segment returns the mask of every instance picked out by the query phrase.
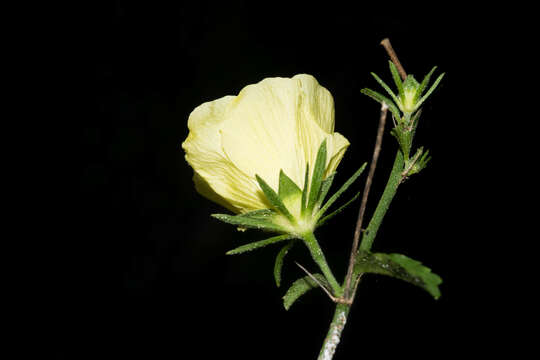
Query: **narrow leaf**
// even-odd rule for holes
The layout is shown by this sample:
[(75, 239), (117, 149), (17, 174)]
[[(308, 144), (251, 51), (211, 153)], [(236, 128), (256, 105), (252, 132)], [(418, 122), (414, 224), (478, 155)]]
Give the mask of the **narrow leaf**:
[(437, 300), (440, 296), (440, 291), (438, 287), (442, 282), (442, 279), (431, 271), (428, 267), (422, 265), (420, 262), (400, 254), (371, 253), (367, 251), (360, 251), (357, 258), (356, 265), (362, 273), (372, 273), (390, 276), (406, 281), (422, 288), (428, 292)]
[(320, 207), (324, 200), (332, 184), (336, 174), (336, 172), (334, 172), (326, 178), (322, 183), (319, 197), (317, 201), (317, 207)]
[(344, 192), (348, 189), (361, 174), (365, 168), (367, 164), (368, 163), (364, 163), (342, 186), (336, 193), (334, 193), (319, 211), (317, 214), (317, 217), (321, 217), (328, 209), (339, 197)]
[(295, 221), (293, 217), (285, 206), (282, 201), (278, 195), (263, 179), (256, 175), (257, 180), (261, 189), (270, 203), (281, 213), (285, 216), (291, 221)]
[(304, 215), (307, 205), (307, 201), (309, 185), (308, 183), (309, 179), (309, 163), (307, 163), (306, 166), (305, 179), (304, 184), (304, 188), (302, 192), (301, 203), (301, 214)]
[(274, 211), (270, 209), (258, 209), (260, 210), (256, 210), (242, 214), (236, 215), (239, 217), (253, 218), (260, 219), (265, 219), (270, 217), (275, 214), (275, 211)]
[(398, 90), (398, 94), (400, 98), (402, 98), (404, 94), (402, 81), (398, 71), (395, 65), (392, 61), (389, 61), (389, 65), (392, 76)]
[(248, 217), (244, 215), (239, 215), (235, 216), (226, 214), (212, 214), (211, 216), (219, 220), (230, 224), (237, 225), (241, 227), (255, 229), (277, 232), (282, 232), (283, 230), (281, 227), (275, 224), (268, 220)]
[(434, 66), (430, 72), (425, 76), (420, 85), (413, 99), (413, 102), (416, 102), (418, 100), (425, 90), (429, 82), (431, 76), (435, 70), (436, 70), (437, 66)]
[(444, 73), (440, 75), (431, 87), (426, 93), (418, 102), (416, 106), (417, 106), (417, 108), (421, 106), (421, 105), (431, 94), (437, 87), (440, 82), (444, 76), (446, 74)]
[(289, 250), (291, 249), (295, 242), (296, 241), (292, 240), (282, 248), (279, 252), (276, 257), (274, 268), (274, 276), (276, 283), (277, 287), (280, 287), (281, 279), (281, 274), (284, 261), (284, 259)]
[(300, 196), (302, 190), (285, 174), (283, 170), (280, 170), (278, 195), (282, 199), (288, 198), (290, 196)]
[(353, 198), (346, 202), (346, 203), (330, 214), (318, 221), (317, 225), (318, 227), (324, 225), (325, 223), (336, 215), (343, 211), (344, 209), (358, 198), (360, 194), (360, 192), (358, 192)]
[(326, 138), (321, 144), (318, 151), (312, 177), (307, 207), (308, 213), (311, 212), (319, 196), (324, 174), (326, 169), (326, 159), (327, 155), (326, 142)]
[(228, 255), (233, 255), (242, 253), (254, 250), (262, 247), (282, 241), (291, 239), (293, 236), (286, 234), (288, 235), (281, 235), (273, 237), (268, 239), (247, 244), (231, 250), (226, 253)]
[(401, 103), (400, 102), (396, 95), (393, 92), (387, 84), (374, 73), (371, 73), (371, 74), (376, 80), (385, 90), (391, 97), (394, 101), (397, 104)]
[[(283, 297), (284, 306), (287, 311), (297, 299), (308, 291), (319, 286), (311, 277), (307, 276), (299, 279), (294, 282)], [(312, 275), (322, 284), (326, 286), (327, 282), (323, 275), (317, 273)]]
[(361, 90), (362, 93), (372, 98), (380, 103), (386, 103), (392, 113), (397, 120), (401, 119), (400, 111), (392, 101), (384, 96), (370, 89), (366, 88), (365, 88)]

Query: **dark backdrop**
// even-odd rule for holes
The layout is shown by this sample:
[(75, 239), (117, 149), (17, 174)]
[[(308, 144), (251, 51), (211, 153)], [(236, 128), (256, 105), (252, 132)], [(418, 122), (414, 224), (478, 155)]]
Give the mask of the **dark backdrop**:
[[(342, 184), (364, 161), (370, 161), (380, 106), (359, 92), (364, 87), (378, 88), (371, 71), (390, 81), (386, 54), (378, 42), (389, 36), (407, 72), (420, 79), (435, 65), (447, 75), (425, 107), (416, 142), (428, 148), (434, 157), (428, 168), (402, 185), (373, 247), (375, 251), (403, 253), (423, 262), (443, 278), (442, 296), (437, 302), (422, 290), (393, 279), (367, 275), (360, 288), (335, 359), (366, 358), (362, 352), (381, 358), (400, 355), (429, 358), (443, 354), (478, 354), (483, 348), (477, 334), (495, 322), (476, 293), (483, 274), (462, 244), (479, 250), (486, 242), (470, 224), (479, 213), (466, 197), (479, 192), (481, 180), (468, 172), (477, 169), (482, 145), (470, 140), (479, 126), (470, 120), (468, 107), (474, 100), (467, 78), (483, 61), (477, 57), (478, 37), (490, 31), (473, 20), (478, 14), (467, 8), (428, 10), (393, 8), (388, 3), (354, 6), (333, 3), (261, 3), (252, 1), (206, 2), (151, 2), (113, 1), (71, 15), (84, 20), (85, 31), (76, 40), (82, 47), (83, 64), (74, 66), (73, 78), (81, 84), (81, 97), (90, 103), (72, 119), (77, 143), (70, 166), (77, 170), (77, 183), (63, 215), (62, 244), (56, 249), (50, 293), (52, 321), (61, 325), (52, 343), (57, 358), (173, 359), (202, 358), (248, 358), (315, 359), (333, 313), (333, 306), (320, 290), (307, 294), (287, 312), (280, 302), (288, 284), (304, 274), (292, 263), (293, 259), (314, 270), (305, 249), (300, 246), (289, 254), (284, 270), (284, 287), (277, 289), (272, 276), (273, 263), (278, 247), (265, 248), (249, 255), (225, 256), (225, 251), (265, 235), (255, 232), (238, 233), (235, 229), (208, 216), (224, 210), (196, 194), (180, 143), (186, 138), (189, 112), (203, 102), (238, 93), (244, 86), (268, 77), (310, 73), (335, 96), (336, 129), (352, 142), (339, 169), (336, 184)], [(343, 278), (357, 213), (358, 203), (317, 234), (338, 277)], [(373, 210), (391, 167), (396, 148), (388, 126), (368, 208), (368, 216)]]

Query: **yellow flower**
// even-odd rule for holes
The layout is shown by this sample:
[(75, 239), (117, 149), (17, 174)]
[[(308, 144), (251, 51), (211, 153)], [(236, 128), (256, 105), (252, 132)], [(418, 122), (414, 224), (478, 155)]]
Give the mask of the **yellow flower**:
[[(313, 76), (302, 74), (289, 78), (267, 78), (258, 83), (247, 86), (236, 96), (226, 96), (213, 101), (204, 103), (193, 110), (188, 121), (189, 135), (182, 145), (186, 153), (186, 160), (194, 170), (194, 180), (197, 191), (204, 196), (236, 213), (242, 213), (271, 207), (256, 180), (256, 175), (263, 179), (274, 191), (278, 192), (280, 169), (300, 188), (304, 188), (306, 168), (309, 163), (310, 171), (308, 183), (311, 183), (312, 172), (320, 145), (326, 139), (327, 156), (325, 177), (334, 172), (349, 145), (348, 140), (334, 130), (334, 101), (328, 90), (321, 86)], [(300, 212), (300, 198), (284, 202), (291, 214), (297, 219)]]

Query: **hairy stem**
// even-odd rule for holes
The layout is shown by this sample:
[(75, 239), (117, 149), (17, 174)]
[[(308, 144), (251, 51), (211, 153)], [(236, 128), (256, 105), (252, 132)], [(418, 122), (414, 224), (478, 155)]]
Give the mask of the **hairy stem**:
[(314, 260), (317, 264), (321, 270), (331, 287), (335, 297), (341, 297), (343, 294), (343, 289), (335, 278), (332, 272), (329, 267), (322, 250), (317, 240), (312, 232), (311, 232), (304, 235), (303, 239), (309, 250)]

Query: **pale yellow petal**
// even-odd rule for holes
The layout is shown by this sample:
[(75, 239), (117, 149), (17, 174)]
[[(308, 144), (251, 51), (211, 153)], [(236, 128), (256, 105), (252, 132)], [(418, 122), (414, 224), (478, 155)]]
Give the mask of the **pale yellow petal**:
[(313, 76), (305, 74), (300, 74), (293, 77), (293, 79), (300, 81), (300, 85), (302, 92), (302, 104), (303, 115), (307, 117), (318, 124), (321, 129), (327, 133), (334, 133), (334, 101), (330, 92), (325, 88), (319, 84)]
[(298, 115), (299, 88), (298, 81), (282, 78), (268, 78), (256, 84), (245, 87), (228, 109), (225, 122), (222, 128), (222, 138), (224, 151), (232, 162), (242, 171), (253, 177), (257, 174), (267, 182), (277, 192), (279, 180), (279, 172), (281, 168), (299, 187), (303, 181), (303, 158), (302, 149), (298, 143), (296, 126)]
[(255, 180), (238, 169), (227, 157), (223, 152), (221, 144), (221, 139), (219, 130), (222, 126), (227, 109), (235, 97), (229, 96), (214, 101), (205, 103), (196, 108), (190, 115), (188, 122), (189, 134), (182, 146), (186, 153), (186, 159), (193, 168), (195, 172), (196, 189), (203, 195), (235, 212), (243, 212), (268, 207), (260, 193), (259, 187)]
[(329, 152), (327, 170), (325, 176), (327, 176), (334, 172), (337, 168), (343, 157), (347, 149), (350, 144), (348, 140), (341, 134), (336, 132), (332, 136), (331, 146), (332, 148)]

